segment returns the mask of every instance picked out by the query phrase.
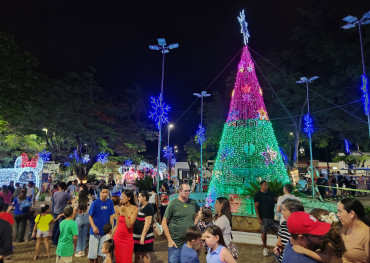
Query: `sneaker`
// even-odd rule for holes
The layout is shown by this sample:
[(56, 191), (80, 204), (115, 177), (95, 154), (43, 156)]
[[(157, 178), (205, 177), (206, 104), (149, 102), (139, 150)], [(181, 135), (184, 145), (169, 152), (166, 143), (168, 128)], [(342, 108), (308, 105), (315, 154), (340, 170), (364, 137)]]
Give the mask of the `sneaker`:
[(263, 250), (263, 256), (267, 257), (268, 255), (268, 250), (269, 249), (265, 248)]
[(75, 257), (82, 257), (86, 254), (82, 251), (78, 252), (75, 254)]

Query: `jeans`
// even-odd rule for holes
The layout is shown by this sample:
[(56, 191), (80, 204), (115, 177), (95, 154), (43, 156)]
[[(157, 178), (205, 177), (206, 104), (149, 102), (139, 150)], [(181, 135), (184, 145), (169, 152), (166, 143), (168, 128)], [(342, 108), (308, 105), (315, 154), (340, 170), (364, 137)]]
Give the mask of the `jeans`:
[(15, 240), (18, 242), (23, 242), (27, 223), (28, 215), (29, 217), (28, 213), (26, 214), (14, 215), (15, 225), (14, 223)]
[[(65, 219), (63, 216), (60, 219), (55, 222), (52, 230), (52, 243), (53, 245), (57, 245), (58, 243), (58, 241), (60, 233), (59, 225), (61, 221)], [(53, 212), (54, 219), (57, 218), (58, 215), (54, 213)]]
[(168, 262), (171, 263), (180, 263), (181, 259), (181, 248), (183, 247), (177, 247), (179, 248), (173, 247), (169, 247), (168, 250)]
[(333, 199), (334, 198), (336, 198), (337, 190), (336, 188), (332, 188)]
[(78, 236), (76, 248), (76, 252), (85, 251), (86, 247), (87, 236), (89, 228), (89, 215), (87, 214), (77, 214), (75, 220), (78, 226)]

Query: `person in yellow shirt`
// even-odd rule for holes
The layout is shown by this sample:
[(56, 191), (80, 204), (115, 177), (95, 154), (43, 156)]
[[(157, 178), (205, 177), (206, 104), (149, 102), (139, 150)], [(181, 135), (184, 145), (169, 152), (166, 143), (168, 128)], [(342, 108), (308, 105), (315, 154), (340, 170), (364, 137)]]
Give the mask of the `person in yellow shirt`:
[(53, 223), (59, 219), (63, 214), (58, 215), (58, 216), (55, 220), (53, 217), (50, 213), (50, 207), (51, 206), (43, 204), (45, 205), (41, 205), (41, 213), (35, 217), (35, 225), (34, 227), (32, 236), (37, 237), (35, 253), (34, 259), (35, 261), (38, 257), (41, 242), (42, 238), (46, 247), (47, 257), (50, 258), (50, 250), (49, 237), (50, 235), (49, 226), (52, 222)]

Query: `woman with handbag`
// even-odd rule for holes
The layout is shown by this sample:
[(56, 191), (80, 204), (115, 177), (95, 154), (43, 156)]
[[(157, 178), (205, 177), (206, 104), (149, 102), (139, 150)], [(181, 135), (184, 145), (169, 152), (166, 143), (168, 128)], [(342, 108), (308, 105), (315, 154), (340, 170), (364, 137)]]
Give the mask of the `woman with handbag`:
[(15, 240), (17, 242), (23, 242), (27, 223), (27, 218), (28, 220), (30, 208), (32, 204), (31, 202), (32, 200), (31, 198), (26, 196), (27, 194), (27, 189), (22, 189), (20, 195), (13, 200), (12, 205), (14, 208), (14, 212), (15, 228), (14, 226)]
[(218, 197), (216, 200), (215, 206), (216, 217), (215, 215), (215, 220), (214, 224), (220, 227), (221, 231), (222, 229), (223, 238), (227, 247), (235, 259), (239, 258), (238, 257), (238, 250), (235, 244), (233, 243), (232, 238), (231, 228), (232, 226), (232, 218), (230, 205), (229, 200), (225, 197)]

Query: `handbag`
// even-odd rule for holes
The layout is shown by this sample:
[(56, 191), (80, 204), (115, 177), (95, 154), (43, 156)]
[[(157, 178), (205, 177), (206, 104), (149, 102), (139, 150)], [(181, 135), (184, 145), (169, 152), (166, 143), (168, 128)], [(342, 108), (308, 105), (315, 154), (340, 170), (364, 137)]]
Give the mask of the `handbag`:
[(155, 235), (159, 237), (160, 236), (163, 234), (163, 229), (161, 225), (157, 222), (156, 221), (153, 225), (153, 228)]
[(233, 241), (232, 234), (231, 235), (231, 241), (229, 246), (228, 249), (235, 260), (236, 258), (237, 260), (239, 253), (238, 249), (236, 245)]

